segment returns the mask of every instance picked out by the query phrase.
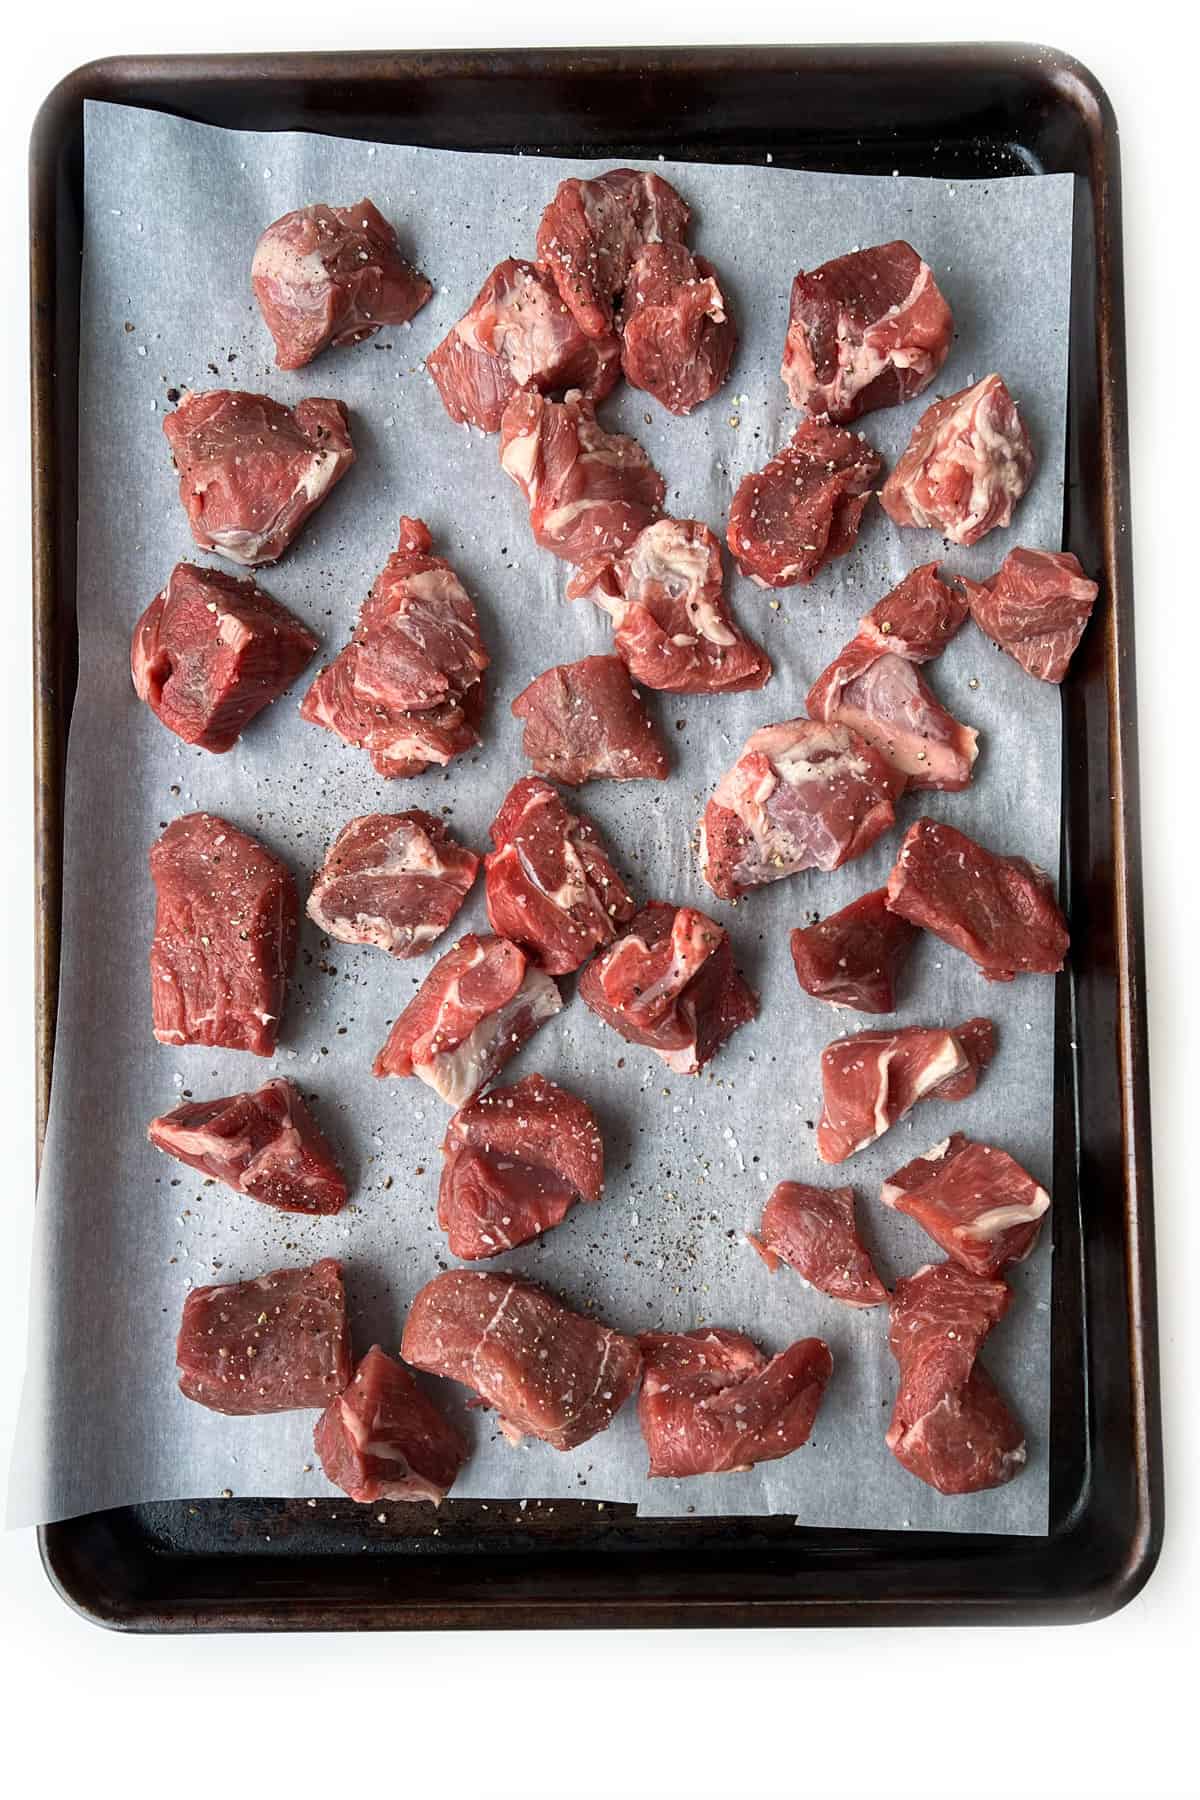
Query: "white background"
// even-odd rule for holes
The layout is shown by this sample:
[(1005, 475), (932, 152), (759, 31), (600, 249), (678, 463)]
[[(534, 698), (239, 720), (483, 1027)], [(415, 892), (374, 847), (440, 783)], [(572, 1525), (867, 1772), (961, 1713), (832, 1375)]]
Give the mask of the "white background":
[(814, 29), (828, 41), (992, 37), (1050, 42), (1081, 57), (1107, 87), (1121, 124), (1124, 168), (1142, 786), (1168, 1500), (1167, 1547), (1146, 1592), (1115, 1619), (1081, 1628), (898, 1632), (604, 1634), (123, 1640), (75, 1620), (44, 1582), (31, 1533), (0, 1535), (0, 1724), (7, 1770), (20, 1791), (25, 1771), (49, 1794), (215, 1796), (324, 1793), (336, 1786), (459, 1798), (773, 1800), (775, 1796), (946, 1795), (1180, 1796), (1198, 1793), (1194, 1729), (1200, 1455), (1196, 1113), (1197, 892), (1195, 445), (1195, 27), (1192, 7), (1012, 0), (1002, 9), (857, 0), (843, 12), (778, 4), (609, 0), (604, 9), (528, 0), (518, 8), (451, 0), (419, 8), (361, 0), (348, 13), (306, 0), (206, 0), (204, 6), (60, 0), (54, 8), (10, 8), (0, 78), (0, 185), (10, 253), (0, 292), (0, 472), (9, 618), (0, 667), (0, 839), (3, 843), (0, 1092), (7, 1192), (0, 1215), (0, 1466), (6, 1466), (22, 1367), (32, 1185), (32, 985), (25, 148), (42, 95), (79, 62), (114, 53), (573, 43), (784, 41)]

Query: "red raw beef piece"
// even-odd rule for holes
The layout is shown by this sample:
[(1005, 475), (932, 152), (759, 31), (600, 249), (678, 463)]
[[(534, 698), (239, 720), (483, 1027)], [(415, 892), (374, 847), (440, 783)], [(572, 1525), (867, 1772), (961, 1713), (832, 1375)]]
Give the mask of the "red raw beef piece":
[(760, 728), (750, 736), (733, 767), (722, 777), (705, 811), (700, 840), (700, 867), (705, 879), (719, 897), (733, 900), (755, 887), (813, 867), (827, 872), (862, 854), (894, 821), (894, 803), (903, 789), (903, 778), (873, 747), (846, 726), (798, 719)]
[(327, 1257), (308, 1267), (280, 1269), (250, 1280), (195, 1288), (186, 1298), (176, 1348), (180, 1389), (187, 1398), (220, 1413), (240, 1416), (324, 1407), (347, 1386), (353, 1369), (341, 1264)]
[(666, 486), (643, 449), (632, 437), (606, 432), (596, 420), (593, 403), (577, 390), (569, 390), (561, 404), (524, 389), (511, 399), (501, 421), (501, 468), (523, 491), (529, 506), (532, 531), (538, 544), (568, 562), (580, 563), (594, 557), (618, 556), (661, 511)]
[(517, 946), (499, 937), (468, 934), (438, 960), (393, 1026), (373, 1065), (376, 1076), (419, 1077), (452, 1106), (461, 1106), (488, 1084), (546, 1021), (561, 1009), (562, 999), (554, 980), (532, 964)]
[(972, 615), (981, 630), (1034, 676), (1046, 682), (1061, 683), (1088, 622), (1099, 590), (1072, 554), (1018, 548), (1008, 553), (997, 573), (985, 582), (964, 581)]
[(189, 1102), (151, 1121), (147, 1131), (150, 1142), (170, 1156), (256, 1200), (290, 1213), (336, 1214), (346, 1202), (347, 1186), (331, 1148), (297, 1089), (286, 1079), (276, 1078), (257, 1090), (205, 1102)]
[(887, 1301), (887, 1292), (859, 1235), (855, 1217), (854, 1190), (849, 1187), (830, 1189), (786, 1181), (779, 1183), (766, 1203), (758, 1236), (749, 1240), (774, 1272), (782, 1260), (812, 1286), (834, 1299), (856, 1307), (870, 1307)]
[(538, 772), (572, 787), (593, 779), (631, 780), (640, 779), (666, 780), (669, 774), (669, 759), (659, 731), (643, 704), (623, 661), (618, 656), (594, 656), (550, 668), (533, 680), (511, 704), (512, 715), (524, 721), (523, 752)]
[(915, 927), (888, 909), (886, 889), (875, 889), (825, 919), (790, 932), (790, 947), (799, 983), (807, 993), (835, 1007), (848, 1007), (869, 1014), (887, 1014), (895, 1008), (895, 979), (916, 935)]
[(801, 1446), (809, 1436), (833, 1366), (830, 1351), (820, 1338), (802, 1339), (769, 1360), (747, 1336), (729, 1330), (708, 1328), (685, 1333), (649, 1332), (638, 1336), (645, 1367), (637, 1413), (649, 1454), (649, 1477), (688, 1477), (696, 1475), (743, 1472), (762, 1462), (782, 1458)]
[(431, 283), (400, 255), (394, 230), (368, 198), (352, 207), (333, 207), (316, 203), (289, 213), (269, 225), (258, 241), (252, 265), (252, 287), (276, 347), (275, 365), (288, 371), (303, 367), (327, 347), (354, 344), (372, 335), (383, 325), (404, 325), (425, 305), (432, 293)]
[(1026, 1459), (1025, 1435), (983, 1367), (976, 1360), (986, 1335), (1008, 1310), (1012, 1294), (1004, 1282), (976, 1277), (950, 1262), (926, 1267), (897, 1282), (891, 1302), (889, 1345), (899, 1365), (899, 1387), (886, 1441), (898, 1461), (911, 1473), (944, 1494), (967, 1493), (1002, 1485), (1019, 1473)]
[(881, 1199), (885, 1205), (913, 1217), (949, 1257), (974, 1274), (991, 1278), (1013, 1263), (1024, 1259), (1034, 1247), (1051, 1200), (1048, 1193), (1006, 1152), (956, 1133), (897, 1171), (882, 1186)]
[(548, 394), (576, 388), (597, 403), (612, 390), (620, 376), (620, 347), (615, 335), (586, 337), (548, 275), (529, 262), (508, 258), (492, 270), (468, 310), (425, 362), (451, 419), (491, 432), (499, 430), (506, 405), (518, 390), (529, 389)]
[(642, 1364), (637, 1340), (572, 1311), (545, 1290), (515, 1275), (453, 1269), (436, 1277), (417, 1292), (403, 1333), (402, 1354), (411, 1365), (465, 1384), (498, 1413), (501, 1430), (514, 1444), (528, 1434), (560, 1450), (573, 1449), (606, 1428), (636, 1387)]
[(913, 662), (889, 651), (880, 651), (860, 636), (851, 641), (819, 677), (807, 695), (806, 705), (811, 718), (850, 728), (871, 745), (890, 763), (910, 788), (960, 790), (969, 785), (978, 751), (976, 730), (960, 723), (941, 706)]
[(793, 406), (846, 425), (865, 412), (909, 401), (926, 389), (945, 361), (953, 335), (953, 317), (930, 269), (910, 245), (899, 240), (837, 257), (811, 271), (799, 271), (793, 282), (782, 372)]
[(907, 830), (888, 882), (888, 908), (972, 957), (988, 980), (1009, 981), (1018, 973), (1054, 973), (1062, 968), (1069, 945), (1068, 931), (1048, 876), (1023, 858), (998, 856), (953, 827), (922, 817)]
[(647, 245), (631, 268), (621, 313), (621, 366), (628, 383), (651, 394), (671, 413), (685, 415), (716, 393), (725, 381), (739, 336), (711, 263), (693, 256), (682, 243)]
[(969, 612), (964, 578), (955, 576), (953, 586), (939, 578), (937, 561), (915, 567), (860, 620), (856, 642), (895, 655), (913, 663), (923, 663), (940, 654), (965, 622)]
[(537, 260), (549, 270), (563, 298), (587, 336), (600, 339), (613, 332), (615, 301), (622, 295), (635, 262), (647, 244), (682, 244), (690, 221), (690, 208), (678, 193), (657, 174), (621, 169), (590, 179), (571, 178), (562, 182), (542, 215), (537, 235)]
[(325, 1409), (314, 1430), (314, 1447), (328, 1480), (360, 1504), (385, 1500), (442, 1501), (467, 1457), (467, 1449), (458, 1432), (420, 1388), (407, 1368), (374, 1345), (360, 1362), (347, 1388)]
[(309, 916), (327, 935), (346, 943), (375, 945), (402, 959), (419, 954), (442, 933), (457, 915), (476, 877), (480, 858), (454, 840), (440, 818), (415, 808), (398, 814), (373, 813), (349, 821), (330, 846), (306, 904)]
[(491, 1257), (531, 1240), (560, 1223), (576, 1202), (594, 1203), (601, 1198), (604, 1173), (603, 1145), (592, 1109), (574, 1095), (536, 1074), (473, 1099), (452, 1118), (442, 1149), (445, 1162), (439, 1190), (438, 1220), (453, 1255), (466, 1261)]
[(761, 688), (773, 672), (769, 658), (735, 623), (726, 605), (719, 540), (699, 521), (666, 518), (646, 527), (622, 556), (591, 558), (568, 583), (567, 598), (588, 598), (610, 615), (614, 626), (614, 645), (636, 681), (655, 690), (691, 693), (738, 692)]
[(824, 1163), (841, 1162), (867, 1147), (902, 1118), (922, 1099), (962, 1100), (974, 1092), (979, 1076), (994, 1054), (994, 1030), (991, 1020), (976, 1017), (955, 1030), (903, 1027), (890, 1032), (866, 1031), (828, 1043), (821, 1055), (823, 1109), (817, 1128), (817, 1153)]
[(761, 587), (776, 588), (809, 584), (829, 560), (847, 554), (854, 546), (863, 513), (884, 464), (864, 438), (833, 426), (807, 421), (800, 425), (790, 441), (762, 470), (746, 475), (733, 497), (726, 540), (742, 572)]
[(1030, 485), (1035, 459), (1028, 433), (1013, 398), (999, 374), (989, 374), (973, 386), (932, 404), (917, 423), (908, 446), (881, 490), (881, 503), (896, 525), (932, 528), (957, 545), (972, 546), (993, 529), (1009, 525), (1014, 507)]
[(216, 815), (193, 813), (175, 820), (149, 850), (149, 864), (157, 895), (155, 926), (149, 959), (155, 1039), (167, 1045), (199, 1044), (273, 1055), (297, 945), (299, 906), (294, 882), (288, 869), (258, 841)]
[(355, 461), (346, 407), (337, 399), (305, 398), (293, 410), (263, 394), (213, 389), (203, 393), (184, 392), (177, 410), (164, 416), (163, 427), (179, 473), (179, 492), (197, 544), (243, 566), (274, 562), (284, 553), (307, 519)]
[(484, 859), (488, 919), (496, 932), (519, 946), (551, 976), (575, 971), (596, 949), (612, 943), (619, 925), (631, 920), (637, 908), (610, 860), (592, 822), (568, 809), (555, 789), (540, 776), (524, 776), (512, 787), (490, 828), (495, 850)]
[(251, 578), (242, 579), (181, 561), (138, 621), (132, 640), (131, 671), (135, 691), (165, 725), (186, 743), (219, 753), (232, 749), (245, 725), (282, 694), (315, 653), (319, 640), (289, 611), (256, 586)]
[(707, 1063), (735, 1029), (756, 1017), (759, 1003), (735, 967), (728, 933), (706, 914), (653, 901), (639, 912), (620, 939), (584, 969), (578, 989), (586, 1005), (629, 1041), (652, 1048), (675, 1074), (694, 1074)]
[(479, 744), (478, 725), (484, 702), (483, 676), (490, 660), (482, 641), (476, 608), (448, 561), (431, 553), (432, 538), (423, 521), (401, 517), (399, 544), (372, 586), (350, 642), (317, 677), (301, 705), (301, 716), (368, 751), (376, 771), (387, 777), (416, 776), (433, 764), (443, 765)]

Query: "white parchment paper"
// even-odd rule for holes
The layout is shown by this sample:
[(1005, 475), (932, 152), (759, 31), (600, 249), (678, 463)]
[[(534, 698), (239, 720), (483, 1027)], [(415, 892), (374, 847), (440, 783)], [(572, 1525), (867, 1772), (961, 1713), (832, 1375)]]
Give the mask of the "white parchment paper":
[[(168, 820), (192, 808), (221, 812), (289, 860), (303, 892), (336, 828), (364, 810), (430, 806), (479, 851), (502, 796), (525, 767), (508, 702), (543, 667), (608, 647), (603, 615), (560, 598), (568, 569), (533, 545), (523, 500), (497, 467), (497, 441), (451, 424), (421, 364), (501, 256), (531, 253), (539, 213), (561, 176), (603, 166), (389, 147), (313, 136), (225, 132), (130, 108), (88, 106), (80, 415), (79, 684), (69, 747), (62, 980), (52, 1111), (39, 1201), (29, 1370), (9, 1516), (27, 1523), (135, 1501), (214, 1495), (307, 1496), (329, 1493), (311, 1451), (311, 1415), (229, 1420), (187, 1403), (175, 1389), (173, 1342), (187, 1289), (333, 1253), (346, 1262), (356, 1347), (397, 1345), (410, 1296), (450, 1260), (433, 1216), (447, 1109), (418, 1081), (378, 1083), (369, 1066), (391, 1020), (459, 930), (486, 929), (481, 883), (448, 939), (415, 963), (323, 941), (308, 922), (276, 1062), (153, 1041), (146, 961), (154, 907), (145, 851)], [(987, 985), (966, 959), (926, 938), (908, 968), (897, 1022), (956, 1023), (984, 1011), (997, 1021), (1000, 1050), (977, 1095), (959, 1106), (931, 1103), (843, 1168), (823, 1171), (813, 1151), (822, 1044), (868, 1020), (826, 1010), (797, 989), (787, 930), (883, 881), (900, 832), (836, 874), (785, 880), (730, 909), (700, 883), (689, 841), (709, 790), (754, 726), (801, 713), (806, 689), (871, 604), (911, 567), (943, 551), (933, 534), (899, 531), (872, 506), (856, 549), (807, 588), (770, 596), (731, 576), (734, 609), (774, 657), (776, 676), (764, 692), (725, 698), (652, 696), (676, 765), (669, 784), (590, 784), (580, 795), (639, 894), (700, 904), (725, 922), (763, 1009), (696, 1081), (669, 1075), (652, 1053), (624, 1044), (574, 998), (511, 1067), (509, 1079), (536, 1068), (585, 1095), (602, 1121), (610, 1173), (605, 1198), (535, 1244), (498, 1259), (626, 1329), (717, 1324), (745, 1329), (771, 1351), (812, 1332), (830, 1342), (836, 1369), (809, 1446), (748, 1474), (649, 1484), (633, 1407), (575, 1453), (504, 1443), (487, 1413), (464, 1413), (461, 1390), (437, 1384), (475, 1443), (458, 1495), (634, 1501), (645, 1513), (790, 1513), (807, 1525), (1040, 1532), (1046, 1528), (1050, 1244), (1011, 1274), (1017, 1298), (985, 1357), (1028, 1428), (1029, 1467), (1002, 1491), (944, 1500), (902, 1470), (883, 1445), (895, 1385), (883, 1310), (855, 1313), (766, 1268), (742, 1240), (779, 1178), (855, 1183), (865, 1232), (888, 1280), (937, 1254), (916, 1225), (878, 1205), (881, 1178), (955, 1127), (1002, 1144), (1046, 1183), (1051, 1175), (1053, 981)], [(325, 657), (341, 646), (406, 513), (422, 516), (476, 598), (492, 655), (491, 704), (480, 754), (411, 782), (381, 782), (364, 756), (298, 719), (299, 685), (222, 758), (181, 746), (132, 695), (127, 664), (132, 624), (180, 557), (196, 557), (161, 428), (170, 390), (191, 385), (338, 396), (349, 405), (360, 460), (263, 585), (323, 634)], [(606, 419), (640, 437), (667, 479), (669, 510), (723, 528), (733, 487), (795, 428), (778, 373), (792, 273), (850, 248), (904, 235), (931, 262), (956, 314), (957, 342), (931, 395), (862, 422), (890, 465), (926, 401), (998, 368), (1020, 400), (1040, 461), (1014, 530), (944, 556), (947, 567), (989, 573), (1013, 544), (1060, 545), (1072, 192), (1069, 176), (951, 183), (668, 162), (659, 166), (695, 208), (694, 247), (714, 261), (738, 311), (742, 343), (727, 389), (686, 421), (625, 388), (604, 406)], [(436, 290), (411, 326), (281, 375), (249, 289), (250, 255), (265, 223), (313, 199), (374, 198)], [(983, 734), (974, 787), (903, 802), (902, 825), (923, 809), (1056, 871), (1059, 851), (1059, 701), (968, 626), (927, 674), (946, 704)], [(149, 1148), (145, 1122), (180, 1101), (255, 1086), (274, 1071), (298, 1081), (346, 1158), (355, 1201), (333, 1220), (289, 1218), (201, 1180)]]

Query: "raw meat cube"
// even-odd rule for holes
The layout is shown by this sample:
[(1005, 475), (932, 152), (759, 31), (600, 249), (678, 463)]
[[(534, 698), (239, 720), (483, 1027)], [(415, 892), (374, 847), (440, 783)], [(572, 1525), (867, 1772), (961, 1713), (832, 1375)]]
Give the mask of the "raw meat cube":
[(171, 1157), (257, 1200), (285, 1211), (320, 1215), (338, 1213), (347, 1199), (347, 1186), (333, 1152), (298, 1090), (287, 1079), (275, 1078), (257, 1090), (205, 1102), (188, 1102), (150, 1122), (148, 1140)]
[(828, 872), (866, 851), (895, 821), (894, 803), (903, 789), (903, 779), (881, 754), (847, 726), (797, 719), (763, 727), (751, 734), (733, 767), (722, 777), (706, 809), (700, 835), (700, 867), (705, 880), (719, 897), (733, 900), (757, 886), (812, 867)]
[(994, 1028), (990, 1019), (974, 1018), (955, 1031), (906, 1026), (890, 1032), (866, 1031), (828, 1043), (821, 1055), (823, 1108), (817, 1129), (817, 1153), (823, 1162), (840, 1162), (866, 1148), (923, 1099), (961, 1100), (974, 1092), (979, 1076), (994, 1054)]
[(759, 1236), (750, 1240), (773, 1271), (781, 1260), (828, 1297), (859, 1308), (884, 1303), (889, 1296), (856, 1229), (853, 1188), (820, 1188), (785, 1180), (775, 1187), (764, 1209)]
[(548, 394), (576, 388), (596, 403), (609, 393), (620, 376), (620, 347), (615, 336), (586, 337), (549, 276), (534, 264), (509, 257), (492, 270), (468, 310), (425, 362), (451, 419), (491, 432), (499, 430), (504, 409), (517, 390), (529, 388)]
[(922, 817), (907, 830), (888, 882), (888, 907), (972, 957), (989, 980), (1009, 981), (1018, 973), (1054, 973), (1062, 968), (1070, 940), (1048, 876), (1023, 858), (998, 856), (953, 827)]
[(615, 647), (635, 679), (651, 689), (678, 692), (740, 692), (762, 687), (772, 674), (769, 658), (735, 623), (726, 604), (719, 542), (706, 525), (694, 520), (662, 519), (644, 529), (622, 556), (589, 559), (567, 586), (567, 598), (589, 598), (613, 619)]
[(837, 1008), (849, 1007), (864, 1013), (884, 1014), (895, 1008), (895, 979), (916, 935), (915, 926), (888, 909), (886, 888), (867, 893), (825, 919), (790, 932), (790, 948), (799, 983), (807, 993)]
[(946, 359), (953, 335), (953, 316), (929, 268), (910, 245), (900, 240), (849, 253), (808, 272), (801, 270), (793, 281), (782, 373), (793, 406), (846, 425), (865, 412), (911, 400), (928, 386)]
[(1077, 559), (1071, 554), (1018, 548), (1008, 553), (998, 572), (985, 582), (964, 581), (973, 618), (983, 631), (1033, 675), (1050, 683), (1061, 683), (1088, 622), (1100, 588), (1087, 578)]
[(636, 907), (589, 820), (569, 810), (555, 789), (540, 776), (525, 776), (512, 787), (490, 828), (495, 850), (485, 858), (486, 907), (493, 930), (521, 947), (548, 975), (561, 975), (575, 971), (597, 948), (613, 943), (619, 925), (632, 918)]
[(700, 911), (652, 901), (637, 914), (622, 937), (583, 971), (578, 992), (588, 1007), (629, 1041), (652, 1048), (675, 1074), (694, 1074), (709, 1061), (734, 1030), (757, 1016), (758, 1002), (734, 965), (728, 933)]
[(882, 489), (880, 502), (897, 525), (933, 528), (955, 544), (971, 546), (993, 529), (1009, 525), (1015, 505), (1031, 483), (1035, 459), (1029, 435), (1011, 394), (998, 374), (989, 374), (973, 386), (932, 404), (917, 423), (908, 446)]
[(456, 916), (474, 883), (480, 858), (453, 839), (442, 821), (428, 812), (414, 809), (396, 814), (374, 813), (350, 820), (330, 846), (307, 901), (307, 913), (322, 930), (341, 942), (374, 945), (401, 959), (417, 955), (440, 936)]
[(739, 335), (711, 263), (692, 256), (682, 243), (647, 245), (631, 268), (621, 312), (621, 366), (630, 385), (650, 393), (671, 413), (685, 415), (716, 393), (725, 381)]
[(317, 677), (300, 707), (302, 717), (367, 750), (378, 773), (390, 777), (418, 775), (434, 763), (442, 767), (480, 742), (477, 729), (484, 701), (483, 676), (490, 659), (483, 645), (475, 606), (447, 560), (431, 553), (432, 538), (423, 521), (401, 517), (399, 543), (370, 590), (351, 641)]
[(591, 779), (668, 779), (668, 754), (653, 719), (647, 712), (624, 663), (618, 656), (592, 656), (554, 667), (535, 678), (511, 704), (512, 715), (524, 721), (523, 752), (537, 771), (567, 785), (579, 785)]
[(286, 214), (267, 227), (258, 241), (252, 265), (252, 287), (276, 348), (275, 365), (284, 370), (300, 369), (327, 347), (353, 344), (369, 337), (383, 325), (404, 325), (426, 304), (432, 293), (431, 283), (400, 255), (394, 229), (368, 198), (354, 206), (338, 208), (316, 203)]
[(968, 617), (967, 582), (961, 577), (953, 577), (953, 585), (940, 579), (936, 560), (914, 568), (859, 621), (857, 641), (868, 644), (880, 652), (888, 652), (914, 663), (924, 663), (939, 654), (956, 634)]
[(1010, 1264), (1024, 1259), (1034, 1247), (1051, 1200), (1048, 1193), (1006, 1152), (955, 1133), (892, 1175), (881, 1188), (882, 1203), (914, 1218), (952, 1259), (976, 1275), (995, 1277)]
[(576, 1202), (594, 1203), (601, 1198), (604, 1174), (603, 1144), (592, 1109), (574, 1095), (536, 1074), (475, 1098), (452, 1117), (442, 1149), (445, 1162), (439, 1190), (438, 1220), (453, 1255), (467, 1261), (488, 1258), (528, 1241), (559, 1224)]
[(131, 670), (134, 689), (167, 728), (187, 743), (218, 753), (230, 750), (247, 723), (283, 693), (315, 653), (320, 640), (289, 611), (256, 586), (254, 582), (181, 561), (138, 621), (132, 640)]
[(154, 935), (149, 956), (154, 1033), (159, 1042), (172, 1045), (195, 1044), (247, 1050), (263, 1056), (273, 1055), (297, 943), (299, 908), (295, 885), (288, 868), (259, 842), (216, 815), (193, 813), (175, 820), (149, 850), (149, 864), (157, 895)]
[(637, 1412), (649, 1455), (649, 1477), (685, 1477), (694, 1475), (744, 1472), (759, 1463), (785, 1457), (808, 1440), (833, 1364), (828, 1347), (818, 1337), (801, 1340), (769, 1360), (747, 1336), (718, 1327), (683, 1333), (649, 1332), (638, 1336), (646, 1367)]
[(314, 1430), (314, 1447), (327, 1479), (360, 1504), (386, 1500), (442, 1501), (467, 1457), (467, 1449), (458, 1432), (420, 1388), (407, 1368), (375, 1345), (365, 1354), (346, 1389), (326, 1407)]
[(560, 1451), (574, 1448), (605, 1428), (637, 1386), (642, 1358), (635, 1339), (572, 1311), (545, 1290), (514, 1275), (453, 1269), (436, 1277), (417, 1292), (403, 1333), (402, 1354), (409, 1364), (467, 1385), (498, 1413), (501, 1430), (515, 1444), (524, 1435), (536, 1436)]
[(960, 723), (941, 706), (913, 662), (890, 652), (881, 652), (860, 636), (851, 641), (822, 673), (807, 695), (806, 708), (813, 719), (850, 728), (879, 752), (911, 788), (960, 790), (969, 785), (978, 751), (976, 730)]
[(350, 1382), (352, 1361), (341, 1264), (327, 1257), (308, 1267), (280, 1269), (250, 1280), (217, 1284), (194, 1289), (186, 1298), (176, 1349), (180, 1389), (187, 1398), (220, 1413), (240, 1416), (325, 1407)]
[(947, 1496), (1000, 1486), (1019, 1473), (1027, 1458), (1024, 1434), (984, 1368), (976, 1360), (987, 1333), (1007, 1312), (1012, 1296), (1005, 1283), (977, 1277), (950, 1262), (928, 1266), (897, 1282), (891, 1302), (889, 1345), (899, 1365), (899, 1387), (886, 1441), (898, 1461), (911, 1473)]
[(499, 937), (468, 934), (438, 960), (393, 1026), (373, 1065), (376, 1076), (419, 1077), (452, 1106), (461, 1106), (487, 1085), (543, 1023), (560, 1011), (563, 1001), (554, 980), (532, 965), (518, 947)]
[(833, 426), (807, 421), (799, 426), (789, 443), (759, 471), (746, 475), (733, 497), (726, 540), (742, 572), (759, 586), (773, 588), (809, 584), (829, 560), (846, 554), (854, 547), (863, 513), (884, 464), (864, 438)]
[(528, 503), (532, 530), (537, 543), (568, 562), (579, 563), (594, 557), (618, 556), (661, 511), (666, 485), (641, 446), (631, 437), (607, 432), (596, 421), (593, 403), (577, 390), (569, 390), (561, 404), (524, 389), (513, 396), (502, 417), (500, 463), (504, 472), (520, 487)]
[(600, 339), (613, 331), (615, 301), (624, 293), (631, 269), (646, 245), (683, 243), (691, 211), (680, 195), (661, 176), (622, 168), (584, 181), (575, 177), (562, 182), (542, 215), (537, 235), (537, 260), (550, 271), (563, 298), (587, 336)]
[(253, 566), (273, 562), (283, 554), (308, 518), (355, 461), (346, 406), (334, 399), (305, 398), (293, 410), (265, 395), (229, 390), (213, 390), (201, 393), (184, 392), (177, 410), (164, 416), (163, 427), (179, 473), (179, 492), (196, 544), (239, 564)]

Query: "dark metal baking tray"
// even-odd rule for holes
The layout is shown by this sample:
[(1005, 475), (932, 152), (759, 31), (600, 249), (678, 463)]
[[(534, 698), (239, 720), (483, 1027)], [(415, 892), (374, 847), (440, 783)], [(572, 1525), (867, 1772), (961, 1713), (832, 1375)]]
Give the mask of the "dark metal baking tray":
[(314, 55), (111, 60), (77, 70), (45, 100), (31, 143), (39, 1144), (48, 1106), (59, 959), (64, 758), (74, 689), (77, 400), (84, 100), (147, 106), (216, 125), (313, 131), (466, 150), (745, 161), (851, 172), (977, 177), (1070, 171), (1076, 187), (1065, 542), (1102, 581), (1102, 602), (1063, 691), (1065, 833), (1061, 878), (1076, 948), (1058, 987), (1050, 1531), (1042, 1538), (797, 1529), (788, 1519), (638, 1520), (630, 1507), (545, 1503), (388, 1508), (386, 1523), (344, 1502), (206, 1501), (128, 1507), (44, 1527), (41, 1553), (60, 1594), (91, 1620), (134, 1631), (946, 1623), (1083, 1620), (1115, 1611), (1148, 1579), (1162, 1538), (1162, 1482), (1151, 1212), (1148, 1084), (1139, 855), (1119, 176), (1116, 126), (1106, 97), (1088, 71), (1058, 52), (1011, 45)]

